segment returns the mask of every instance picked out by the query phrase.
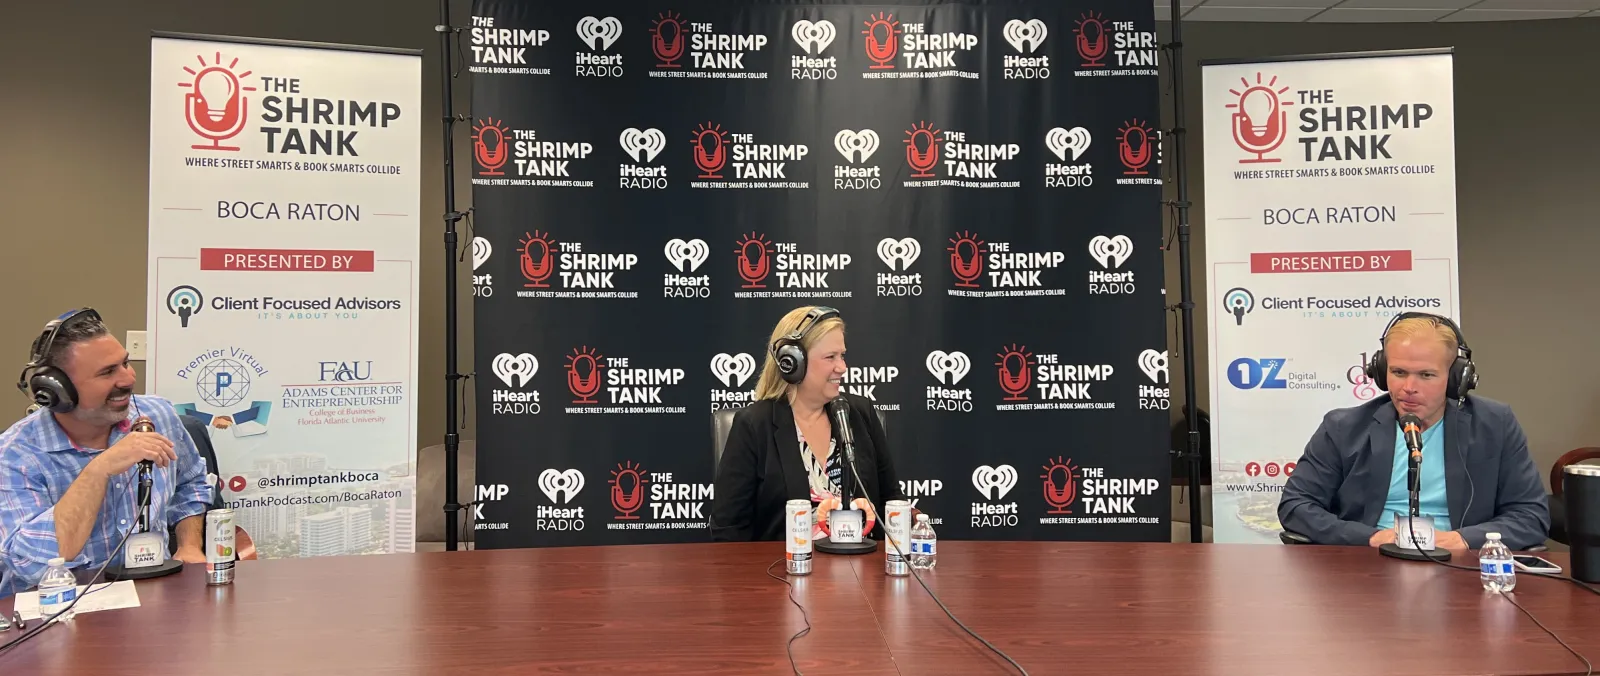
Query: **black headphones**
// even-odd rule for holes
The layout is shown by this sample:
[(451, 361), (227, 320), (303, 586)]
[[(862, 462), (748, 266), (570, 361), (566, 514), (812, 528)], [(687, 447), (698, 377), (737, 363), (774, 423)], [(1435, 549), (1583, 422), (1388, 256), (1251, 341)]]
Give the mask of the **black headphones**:
[(61, 370), (49, 362), (49, 357), (58, 333), (70, 323), (84, 319), (101, 320), (100, 315), (93, 308), (83, 308), (65, 313), (46, 325), (40, 337), (34, 342), (29, 361), (19, 376), (18, 389), (29, 395), (38, 406), (56, 413), (66, 413), (75, 409), (78, 402), (78, 395), (70, 378)]
[(822, 306), (815, 306), (804, 316), (794, 330), (774, 342), (770, 349), (776, 361), (779, 374), (786, 383), (797, 384), (803, 380), (807, 369), (807, 359), (802, 343), (802, 339), (806, 333), (826, 319), (839, 317), (840, 313), (834, 308)]
[(1369, 379), (1379, 390), (1387, 391), (1387, 361), (1383, 347), (1389, 333), (1396, 323), (1405, 319), (1420, 318), (1432, 320), (1435, 324), (1449, 327), (1457, 341), (1457, 354), (1450, 368), (1446, 398), (1461, 401), (1478, 385), (1478, 376), (1472, 357), (1472, 350), (1467, 344), (1459, 327), (1454, 321), (1445, 316), (1419, 312), (1406, 312), (1398, 315), (1389, 322), (1380, 338), (1380, 347), (1373, 355), (1365, 371)]

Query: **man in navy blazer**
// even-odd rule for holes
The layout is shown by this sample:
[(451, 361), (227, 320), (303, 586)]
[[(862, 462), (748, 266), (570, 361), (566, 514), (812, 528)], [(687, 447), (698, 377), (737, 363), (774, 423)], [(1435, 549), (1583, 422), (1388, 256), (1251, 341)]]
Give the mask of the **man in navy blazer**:
[(1408, 503), (1406, 451), (1397, 419), (1410, 413), (1423, 420), (1422, 514), (1436, 518), (1438, 547), (1458, 552), (1480, 548), (1489, 532), (1497, 532), (1511, 549), (1523, 549), (1545, 543), (1550, 525), (1545, 493), (1522, 430), (1509, 405), (1465, 393), (1477, 380), (1470, 353), (1454, 324), (1441, 317), (1407, 313), (1390, 326), (1370, 374), (1375, 384), (1390, 392), (1362, 405), (1330, 411), (1314, 434), (1284, 488), (1277, 513), (1283, 528), (1320, 544), (1380, 546), (1394, 541), (1393, 515)]

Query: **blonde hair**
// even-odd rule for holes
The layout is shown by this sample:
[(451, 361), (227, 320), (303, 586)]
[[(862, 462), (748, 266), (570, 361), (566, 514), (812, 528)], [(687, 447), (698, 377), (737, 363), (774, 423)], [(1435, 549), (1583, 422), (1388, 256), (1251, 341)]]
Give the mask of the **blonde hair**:
[(1423, 317), (1414, 317), (1401, 320), (1395, 323), (1384, 337), (1383, 345), (1386, 349), (1395, 341), (1432, 336), (1445, 345), (1453, 359), (1458, 353), (1458, 343), (1454, 331), (1445, 323), (1436, 319)]
[[(797, 329), (809, 312), (813, 311), (817, 306), (802, 306), (787, 313), (775, 326), (767, 344), (762, 370), (754, 392), (754, 398), (759, 401), (786, 398), (796, 386), (784, 381), (779, 371), (773, 348), (778, 341)], [(833, 316), (807, 327), (800, 339), (801, 348), (809, 355), (810, 349), (826, 335), (835, 330), (844, 331), (845, 322), (839, 316)]]

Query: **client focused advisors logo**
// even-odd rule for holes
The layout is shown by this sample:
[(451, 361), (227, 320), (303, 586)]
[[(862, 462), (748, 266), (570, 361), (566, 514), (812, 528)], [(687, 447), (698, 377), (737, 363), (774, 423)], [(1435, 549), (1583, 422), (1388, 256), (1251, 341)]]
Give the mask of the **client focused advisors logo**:
[(1146, 349), (1138, 355), (1138, 367), (1154, 385), (1139, 385), (1139, 406), (1141, 410), (1168, 410), (1170, 406), (1170, 388), (1169, 355), (1168, 351), (1157, 351), (1153, 349)]
[(790, 74), (792, 80), (835, 80), (838, 76), (838, 62), (836, 56), (824, 56), (825, 52), (837, 37), (837, 29), (831, 21), (825, 20), (814, 21), (801, 20), (792, 25), (791, 36), (795, 43), (804, 51), (803, 55), (790, 55)]
[(1003, 62), (1003, 79), (1048, 79), (1050, 75), (1050, 56), (1040, 53), (1044, 42), (1049, 34), (1046, 24), (1038, 19), (1023, 20), (1013, 19), (1006, 22), (1002, 29), (1002, 37), (1019, 55), (1005, 54)]
[[(543, 48), (550, 41), (551, 33), (548, 29), (527, 26), (507, 17), (475, 15), (471, 17), (469, 40), (472, 54), (468, 70), (473, 73), (527, 75), (552, 75), (552, 69), (530, 65), (530, 56), (537, 62)], [(530, 50), (541, 50), (530, 54)]]
[(1059, 456), (1046, 461), (1041, 477), (1044, 499), (1049, 508), (1039, 520), (1040, 525), (1069, 525), (1152, 524), (1159, 523), (1159, 517), (1150, 516), (1142, 517), (1136, 516), (1140, 497), (1148, 505), (1160, 489), (1160, 481), (1154, 478), (1107, 478), (1105, 467), (1076, 467), (1071, 459)]
[(1158, 44), (1153, 26), (1147, 31), (1138, 30), (1136, 22), (1112, 20), (1096, 10), (1081, 14), (1074, 24), (1075, 47), (1080, 60), (1075, 76), (1158, 76)]
[(949, 352), (934, 350), (928, 354), (925, 360), (926, 369), (940, 385), (926, 387), (926, 410), (951, 411), (970, 413), (973, 409), (972, 389), (968, 388), (955, 388), (969, 372), (971, 368), (971, 361), (965, 353), (957, 351)]
[(837, 190), (875, 190), (882, 188), (882, 170), (880, 166), (867, 164), (880, 145), (880, 137), (874, 130), (864, 129), (857, 131), (846, 129), (836, 133), (834, 137), (834, 148), (848, 164), (833, 164), (833, 187)]
[(558, 273), (558, 290), (523, 290), (516, 292), (519, 298), (638, 298), (638, 291), (622, 290), (619, 286), (626, 281), (634, 281), (629, 277), (618, 278), (619, 273), (625, 275), (636, 267), (639, 255), (632, 253), (601, 253), (585, 252), (583, 243), (567, 241), (557, 241), (549, 234), (535, 230), (519, 240), (519, 267), (526, 281), (524, 289), (550, 289), (549, 281), (553, 273)]
[(722, 189), (809, 189), (809, 181), (805, 180), (810, 167), (801, 163), (810, 152), (806, 144), (762, 143), (754, 134), (730, 132), (714, 122), (708, 121), (697, 126), (691, 138), (692, 159), (699, 172), (690, 183), (691, 188)]
[[(769, 243), (763, 234), (752, 232), (736, 242), (735, 256), (736, 270), (744, 282), (733, 294), (735, 298), (846, 298), (854, 296), (852, 291), (840, 289), (843, 281), (830, 277), (830, 273), (843, 272), (854, 260), (848, 253), (802, 253), (797, 244), (792, 242)], [(775, 274), (778, 291), (756, 291), (769, 288), (768, 276)]]
[(624, 75), (623, 56), (620, 52), (607, 54), (623, 33), (623, 23), (615, 17), (598, 18), (591, 16), (586, 16), (578, 21), (575, 28), (581, 42), (588, 50), (575, 52), (575, 75), (582, 77), (620, 78)]
[(911, 179), (927, 179), (903, 181), (905, 188), (924, 188), (944, 186), (974, 188), (1020, 188), (1020, 181), (1006, 180), (1013, 176), (1012, 166), (1020, 154), (1020, 143), (987, 143), (968, 140), (966, 132), (938, 129), (928, 121), (919, 121), (905, 132), (906, 156), (907, 165), (912, 169)]
[(746, 352), (733, 355), (726, 353), (719, 353), (710, 359), (710, 371), (719, 384), (723, 386), (710, 390), (711, 411), (743, 407), (754, 401), (754, 392), (750, 387), (752, 378), (758, 365), (754, 357)]
[(474, 297), (491, 297), (493, 293), (493, 273), (477, 274), (477, 270), (492, 256), (493, 247), (490, 241), (482, 237), (474, 237), (472, 244), (473, 272), (472, 279)]
[(1438, 296), (1386, 295), (1377, 294), (1342, 296), (1280, 296), (1264, 295), (1258, 299), (1253, 292), (1242, 287), (1233, 287), (1222, 296), (1223, 312), (1234, 315), (1235, 325), (1243, 325), (1245, 315), (1258, 311), (1273, 313), (1291, 311), (1286, 318), (1309, 320), (1323, 319), (1342, 320), (1368, 318), (1387, 319), (1404, 312), (1417, 311), (1438, 313), (1444, 306), (1444, 299)]
[(167, 295), (166, 306), (170, 313), (179, 316), (182, 328), (187, 328), (191, 317), (204, 309), (204, 295), (193, 286), (181, 285), (171, 289)]
[(998, 383), (1003, 393), (1002, 403), (995, 406), (997, 411), (1115, 409), (1115, 403), (1108, 392), (1093, 387), (1110, 379), (1116, 370), (1109, 364), (1063, 364), (1056, 354), (1034, 354), (1024, 346), (1012, 344), (995, 353)]
[(1336, 391), (1342, 388), (1337, 382), (1320, 377), (1316, 370), (1304, 371), (1285, 368), (1294, 359), (1272, 358), (1263, 359), (1243, 357), (1231, 361), (1227, 370), (1227, 378), (1234, 388), (1246, 390), (1256, 389), (1269, 390), (1279, 389)]
[(641, 129), (629, 128), (622, 131), (619, 140), (619, 145), (630, 161), (619, 164), (619, 187), (625, 189), (650, 190), (662, 190), (668, 187), (668, 167), (664, 164), (654, 162), (666, 147), (666, 136), (661, 130), (654, 128)]
[(1057, 188), (1089, 187), (1093, 185), (1093, 165), (1089, 161), (1079, 162), (1083, 154), (1092, 144), (1091, 133), (1082, 126), (1069, 129), (1062, 127), (1054, 127), (1046, 133), (1044, 140), (1045, 146), (1059, 161), (1054, 163), (1048, 162), (1044, 165), (1044, 177), (1046, 187)]
[(966, 70), (969, 60), (977, 60), (973, 54), (979, 45), (979, 37), (975, 34), (959, 32), (930, 33), (926, 23), (900, 23), (891, 12), (879, 12), (863, 21), (863, 43), (865, 54), (872, 63), (862, 74), (862, 79), (934, 78), (955, 77), (975, 80), (981, 78), (978, 72)]
[(1224, 311), (1234, 316), (1236, 325), (1242, 325), (1245, 315), (1254, 311), (1256, 303), (1254, 295), (1247, 289), (1240, 287), (1235, 287), (1227, 291), (1224, 295), (1222, 304)]
[(878, 272), (876, 283), (876, 292), (879, 297), (891, 296), (895, 297), (918, 296), (922, 294), (922, 273), (910, 273), (911, 266), (920, 256), (922, 249), (920, 244), (915, 238), (907, 237), (902, 239), (884, 238), (878, 244), (876, 250), (878, 257), (890, 269), (888, 273)]
[(713, 484), (677, 482), (671, 472), (650, 472), (637, 462), (623, 461), (611, 473), (609, 498), (612, 506), (617, 513), (613, 521), (625, 523), (608, 523), (606, 528), (613, 530), (704, 529), (707, 525), (706, 507), (713, 497)]
[[(567, 505), (572, 503), (585, 484), (585, 476), (577, 469), (558, 470), (553, 468), (543, 470), (538, 477), (538, 485), (541, 491), (550, 501), (552, 505)], [(536, 530), (569, 531), (580, 531), (584, 529), (584, 510), (583, 506), (573, 507), (562, 507), (539, 505), (536, 512)]]
[(179, 413), (190, 415), (218, 431), (227, 430), (236, 438), (264, 434), (273, 403), (265, 400), (248, 399), (254, 380), (270, 373), (263, 363), (251, 353), (238, 346), (201, 352), (181, 366), (174, 375), (194, 385), (197, 402), (174, 403)]
[(663, 279), (663, 297), (672, 298), (710, 298), (710, 274), (694, 275), (706, 261), (710, 253), (710, 246), (703, 239), (684, 240), (675, 238), (665, 243), (664, 254), (668, 261), (680, 274), (667, 273)]
[(575, 404), (589, 406), (568, 406), (565, 411), (572, 414), (674, 414), (687, 412), (682, 406), (666, 406), (667, 401), (677, 394), (685, 376), (682, 368), (635, 368), (628, 357), (606, 357), (593, 347), (579, 346), (566, 357), (567, 383)]
[(538, 371), (539, 364), (534, 355), (527, 353), (516, 354), (500, 353), (493, 360), (491, 365), (493, 373), (505, 384), (504, 388), (495, 387), (491, 391), (492, 415), (536, 415), (541, 412), (540, 394), (537, 389), (530, 389), (529, 385)]
[(1091, 270), (1088, 275), (1088, 290), (1091, 295), (1102, 295), (1131, 294), (1136, 291), (1134, 271), (1109, 272), (1120, 267), (1133, 256), (1134, 246), (1130, 237), (1124, 235), (1108, 236), (1098, 235), (1090, 239), (1088, 249), (1091, 256), (1103, 270)]
[(949, 240), (950, 266), (955, 280), (952, 288), (947, 290), (948, 296), (981, 297), (1065, 296), (1066, 292), (1064, 288), (1045, 288), (1044, 271), (1058, 269), (1065, 260), (1065, 253), (1058, 251), (1026, 252), (1014, 250), (1010, 242), (986, 242), (973, 232), (961, 231)]
[(970, 526), (974, 528), (989, 527), (1015, 527), (1018, 523), (1018, 510), (1016, 501), (1001, 503), (1015, 486), (1018, 480), (1018, 472), (1010, 465), (1000, 465), (996, 467), (983, 465), (976, 468), (971, 475), (972, 486), (983, 496), (984, 502), (972, 502)]
[(249, 115), (249, 98), (242, 93), (257, 89), (244, 83), (252, 71), (238, 72), (239, 58), (230, 58), (227, 65), (223, 65), (221, 52), (214, 52), (212, 62), (208, 63), (203, 55), (195, 55), (201, 69), (197, 71), (186, 65), (182, 69), (189, 77), (177, 83), (178, 87), (189, 90), (183, 96), (184, 117), (191, 131), (210, 142), (191, 145), (191, 149), (238, 152), (240, 147), (222, 145), (222, 141), (230, 140), (243, 131)]

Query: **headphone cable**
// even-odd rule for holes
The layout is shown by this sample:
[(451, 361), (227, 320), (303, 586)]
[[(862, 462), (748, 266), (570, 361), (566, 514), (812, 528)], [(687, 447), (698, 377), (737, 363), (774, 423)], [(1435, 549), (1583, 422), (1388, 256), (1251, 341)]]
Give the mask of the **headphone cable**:
[(772, 574), (772, 569), (786, 559), (778, 559), (767, 567), (766, 575), (783, 583), (789, 587), (788, 600), (801, 611), (806, 626), (791, 636), (786, 644), (786, 653), (790, 662), (793, 673), (797, 676), (803, 676), (797, 665), (792, 650), (794, 641), (809, 634), (812, 629), (808, 614), (804, 606), (794, 598), (794, 584), (790, 581)]

